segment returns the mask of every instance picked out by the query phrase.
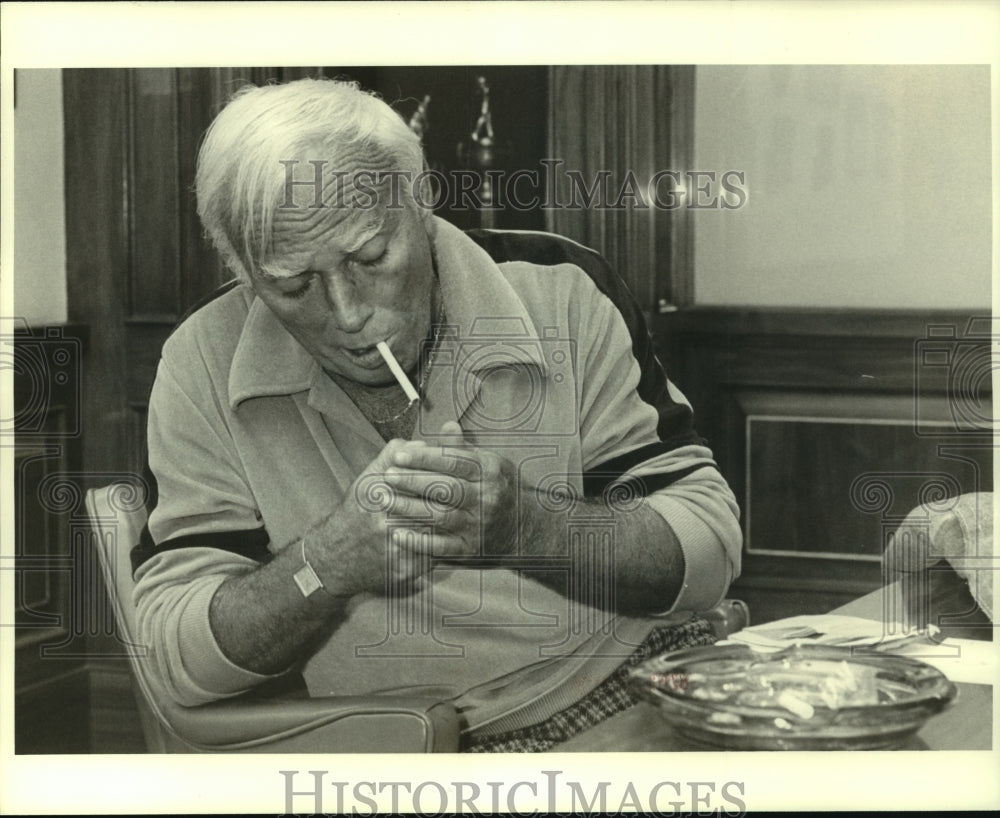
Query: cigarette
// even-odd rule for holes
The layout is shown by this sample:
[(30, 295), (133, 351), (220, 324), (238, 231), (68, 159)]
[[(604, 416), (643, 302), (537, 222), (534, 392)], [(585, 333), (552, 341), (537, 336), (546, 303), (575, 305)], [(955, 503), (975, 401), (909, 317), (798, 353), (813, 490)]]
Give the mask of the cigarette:
[(412, 403), (419, 400), (419, 394), (403, 370), (386, 343), (383, 341), (377, 343), (376, 347), (389, 368)]
[(792, 693), (786, 690), (780, 693), (777, 698), (777, 703), (795, 715), (805, 720), (811, 719), (815, 714), (815, 709), (811, 704)]

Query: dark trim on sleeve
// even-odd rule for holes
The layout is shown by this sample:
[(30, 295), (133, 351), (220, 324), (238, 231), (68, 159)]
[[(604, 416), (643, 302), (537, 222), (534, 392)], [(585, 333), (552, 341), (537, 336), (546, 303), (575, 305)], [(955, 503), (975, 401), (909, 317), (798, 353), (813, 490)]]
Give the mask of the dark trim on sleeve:
[[(157, 546), (153, 540), (147, 524), (143, 527), (138, 544), (131, 549), (130, 556), (133, 575), (138, 568), (157, 553), (184, 547), (211, 547), (238, 554), (262, 563), (268, 562), (273, 556), (268, 549), (269, 538), (264, 528), (246, 531), (224, 532), (183, 537), (165, 542)], [(223, 284), (194, 303), (186, 310), (171, 331), (171, 335), (192, 315), (215, 300), (228, 293), (241, 283), (239, 279), (233, 279)], [(149, 465), (146, 436), (143, 440), (143, 476), (148, 488), (146, 507), (148, 513), (152, 513), (158, 503), (158, 482)]]
[(184, 536), (169, 540), (157, 545), (153, 541), (147, 525), (143, 530), (139, 542), (130, 552), (133, 575), (139, 567), (158, 553), (190, 547), (211, 548), (222, 550), (248, 558), (262, 564), (268, 563), (273, 556), (268, 548), (269, 537), (264, 527), (241, 531), (217, 532)]
[(542, 232), (472, 229), (466, 234), (492, 257), (497, 264), (513, 261), (522, 261), (542, 266), (551, 266), (567, 263), (577, 266), (588, 276), (599, 291), (611, 300), (623, 318), (631, 337), (633, 354), (640, 368), (640, 380), (637, 391), (642, 400), (655, 408), (658, 414), (657, 436), (673, 448), (691, 443), (705, 445), (704, 439), (697, 435), (693, 425), (693, 413), (686, 404), (675, 402), (669, 395), (667, 375), (656, 355), (642, 310), (624, 280), (598, 252), (557, 235)]
[(688, 476), (704, 468), (716, 468), (715, 464), (705, 461), (679, 470), (646, 475), (621, 477), (621, 472), (588, 471), (583, 477), (584, 497), (603, 497), (616, 486), (622, 487), (626, 496), (647, 497), (660, 490), (676, 483)]
[(631, 450), (624, 454), (606, 461), (588, 470), (584, 477), (585, 486), (588, 474), (594, 473), (621, 475), (645, 461), (670, 452), (674, 447), (668, 446), (663, 440)]

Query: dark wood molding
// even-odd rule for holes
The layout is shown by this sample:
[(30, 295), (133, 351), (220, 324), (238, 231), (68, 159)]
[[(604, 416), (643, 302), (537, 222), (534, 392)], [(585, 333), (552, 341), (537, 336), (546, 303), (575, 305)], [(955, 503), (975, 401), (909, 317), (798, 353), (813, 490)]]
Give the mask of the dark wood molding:
[(807, 577), (792, 575), (782, 575), (774, 572), (762, 573), (746, 570), (738, 581), (738, 588), (784, 592), (807, 592), (812, 591), (847, 596), (853, 599), (870, 592), (874, 586), (878, 587), (881, 577), (878, 572), (866, 572), (867, 575), (847, 577), (831, 577), (819, 572), (815, 576)]
[(47, 335), (51, 330), (60, 333), (65, 337), (75, 339), (81, 343), (83, 351), (86, 351), (90, 336), (89, 325), (78, 321), (71, 321), (60, 323), (51, 323), (31, 325), (25, 323), (14, 327), (14, 334), (15, 345), (19, 338), (40, 337)]
[(825, 308), (759, 308), (703, 306), (684, 308), (655, 318), (653, 328), (656, 334), (665, 337), (687, 334), (711, 335), (719, 338), (737, 336), (774, 336), (901, 339), (918, 340), (926, 337), (928, 326), (955, 326), (959, 335), (966, 333), (973, 321), (972, 331), (985, 334), (980, 336), (983, 342), (989, 343), (991, 309), (973, 310), (868, 310)]

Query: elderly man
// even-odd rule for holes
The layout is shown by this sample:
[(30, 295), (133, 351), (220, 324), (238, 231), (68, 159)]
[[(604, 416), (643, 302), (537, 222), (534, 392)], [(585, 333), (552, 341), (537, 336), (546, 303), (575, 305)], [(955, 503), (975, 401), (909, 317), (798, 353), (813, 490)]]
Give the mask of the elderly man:
[(197, 196), (202, 224), (238, 279), (185, 319), (165, 345), (150, 403), (147, 453), (157, 489), (146, 542), (136, 553), (138, 623), (167, 687), (180, 703), (193, 705), (242, 692), (289, 670), (301, 671), (312, 694), (414, 693), (452, 700), (462, 715), (466, 749), (539, 749), (630, 703), (616, 670), (655, 651), (713, 641), (703, 612), (720, 600), (739, 570), (740, 537), (734, 498), (692, 425), (690, 406), (662, 372), (631, 296), (596, 253), (553, 235), (491, 231), (465, 234), (430, 213), (421, 184), (424, 159), (418, 139), (386, 104), (346, 82), (305, 80), (285, 85), (243, 89), (215, 119), (198, 157)]

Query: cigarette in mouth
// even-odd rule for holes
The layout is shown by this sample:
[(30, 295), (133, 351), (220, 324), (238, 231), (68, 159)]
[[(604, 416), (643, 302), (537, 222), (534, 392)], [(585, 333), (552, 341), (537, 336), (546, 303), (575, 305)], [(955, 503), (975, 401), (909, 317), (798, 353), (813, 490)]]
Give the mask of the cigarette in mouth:
[(386, 343), (383, 341), (377, 343), (376, 347), (380, 354), (406, 394), (411, 403), (419, 400), (419, 394), (403, 370)]

